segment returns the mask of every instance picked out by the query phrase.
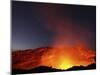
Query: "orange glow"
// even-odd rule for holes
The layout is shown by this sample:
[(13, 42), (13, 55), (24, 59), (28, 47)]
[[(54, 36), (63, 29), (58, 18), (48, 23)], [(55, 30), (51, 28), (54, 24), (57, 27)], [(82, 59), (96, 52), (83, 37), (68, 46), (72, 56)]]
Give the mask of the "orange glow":
[(68, 47), (64, 48), (66, 47), (49, 48), (42, 48), (34, 50), (32, 50), (18, 51), (13, 53), (13, 68), (20, 69), (29, 69), (40, 66), (45, 66), (54, 68), (59, 69), (65, 70), (74, 66), (85, 66), (95, 63), (95, 60), (94, 59), (96, 55), (94, 54), (96, 54), (94, 50), (89, 49), (83, 46), (77, 45), (73, 47)]
[(66, 69), (72, 67), (72, 64), (70, 64), (70, 60), (67, 60), (62, 57), (59, 61), (59, 63), (57, 67), (55, 68), (62, 69)]
[(43, 65), (55, 68), (60, 69), (64, 69), (62, 70), (70, 68), (74, 66), (82, 66), (80, 65), (85, 66), (86, 66), (90, 64), (95, 63), (94, 56), (95, 58), (95, 52), (92, 50), (90, 50), (84, 47), (85, 48), (81, 47), (75, 47), (71, 48), (57, 48), (49, 49), (48, 52), (43, 55), (41, 61), (42, 65)]

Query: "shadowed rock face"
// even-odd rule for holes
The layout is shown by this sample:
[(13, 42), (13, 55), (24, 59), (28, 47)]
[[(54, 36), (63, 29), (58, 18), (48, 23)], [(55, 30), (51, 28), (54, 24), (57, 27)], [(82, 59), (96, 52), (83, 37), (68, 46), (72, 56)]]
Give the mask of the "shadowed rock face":
[(40, 66), (41, 62), (41, 58), (43, 54), (44, 56), (44, 53), (48, 52), (48, 50), (52, 49), (49, 47), (42, 47), (44, 48), (39, 48), (32, 50), (34, 49), (21, 50), (17, 51), (13, 51), (12, 54), (12, 68), (17, 69), (30, 69), (35, 67)]

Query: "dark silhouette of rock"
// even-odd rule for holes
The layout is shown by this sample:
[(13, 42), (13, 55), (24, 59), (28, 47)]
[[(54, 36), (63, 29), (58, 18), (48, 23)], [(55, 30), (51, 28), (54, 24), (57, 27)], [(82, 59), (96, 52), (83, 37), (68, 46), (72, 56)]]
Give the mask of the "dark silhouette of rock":
[(94, 63), (89, 65), (88, 64), (87, 69), (96, 69), (96, 64)]
[(83, 66), (74, 66), (68, 69), (64, 70), (54, 68), (45, 66), (41, 66), (33, 68), (34, 69), (27, 70), (17, 69), (13, 69), (12, 72), (13, 75), (17, 74), (21, 74), (34, 73), (39, 73), (50, 72), (54, 72), (67, 71), (71, 71), (84, 70), (96, 69), (96, 64), (94, 63), (92, 64), (91, 64), (85, 67)]
[(71, 68), (67, 69), (67, 71), (76, 70), (85, 70), (96, 69), (96, 64), (94, 63), (92, 64), (91, 64), (85, 67), (83, 66), (74, 66)]

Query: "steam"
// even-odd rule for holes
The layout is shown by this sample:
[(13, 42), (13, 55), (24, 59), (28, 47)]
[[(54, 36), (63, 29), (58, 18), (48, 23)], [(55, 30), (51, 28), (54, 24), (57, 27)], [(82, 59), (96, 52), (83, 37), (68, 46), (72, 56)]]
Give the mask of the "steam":
[[(46, 23), (44, 26), (44, 28), (48, 31), (50, 31), (54, 33), (53, 39), (53, 43), (52, 46), (55, 47), (62, 47), (71, 46), (81, 43), (85, 45), (86, 45), (85, 41), (81, 38), (79, 37), (86, 36), (88, 37), (88, 35), (84, 34), (84, 30), (88, 32), (89, 31), (83, 28), (83, 30), (81, 27), (81, 29), (75, 24), (79, 24), (75, 22), (72, 17), (72, 12), (71, 10), (67, 12), (67, 11), (64, 10), (64, 5), (58, 5), (60, 6), (56, 5), (53, 5), (45, 4), (41, 6), (40, 9), (41, 14), (43, 17)], [(67, 7), (66, 7), (66, 10), (69, 8)]]

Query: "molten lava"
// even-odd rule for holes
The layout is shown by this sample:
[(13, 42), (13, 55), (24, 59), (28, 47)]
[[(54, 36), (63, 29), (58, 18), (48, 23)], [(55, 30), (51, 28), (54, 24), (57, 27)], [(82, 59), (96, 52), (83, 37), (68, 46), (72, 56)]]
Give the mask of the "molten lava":
[(82, 47), (83, 48), (79, 47), (76, 47), (72, 48), (55, 48), (51, 49), (46, 53), (42, 56), (41, 63), (43, 65), (51, 67), (58, 69), (66, 69), (70, 68), (74, 66), (82, 66), (80, 65), (84, 66), (91, 65), (89, 64), (95, 63), (94, 56), (95, 58), (95, 52), (92, 50), (87, 49)]
[(64, 70), (70, 68), (74, 66), (86, 66), (91, 64), (96, 63), (94, 57), (95, 59), (95, 51), (93, 50), (87, 49), (86, 47), (74, 46), (76, 47), (71, 48), (73, 47), (68, 47), (64, 48), (60, 47), (56, 48), (45, 48), (47, 47), (40, 48), (33, 50), (29, 50), (17, 51), (13, 52), (13, 58), (12, 67), (16, 69), (28, 69), (26, 70), (41, 66), (46, 66), (51, 67), (56, 69), (60, 69)]

